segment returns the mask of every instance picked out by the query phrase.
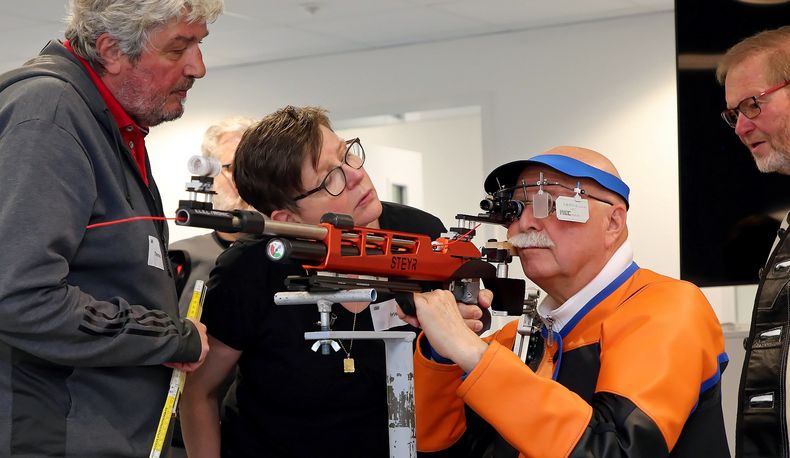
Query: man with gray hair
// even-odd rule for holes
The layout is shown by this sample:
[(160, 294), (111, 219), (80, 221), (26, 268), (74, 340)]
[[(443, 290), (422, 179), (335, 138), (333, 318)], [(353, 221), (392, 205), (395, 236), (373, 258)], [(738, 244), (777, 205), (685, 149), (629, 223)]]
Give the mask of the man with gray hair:
[(199, 43), (208, 34), (207, 25), (222, 13), (223, 0), (71, 0), (64, 42), (51, 41), (34, 60), (0, 76), (0, 236), (5, 242), (0, 258), (0, 457), (137, 457), (149, 455), (167, 391), (172, 367), (192, 371), (201, 365), (208, 350), (204, 325), (179, 318), (173, 275), (167, 259), (167, 231), (160, 196), (150, 170), (144, 139), (150, 127), (181, 116), (187, 91), (205, 74)]
[[(235, 152), (243, 133), (257, 120), (241, 116), (231, 116), (206, 129), (201, 147), (203, 156), (216, 159), (221, 165), (221, 172), (214, 180), (214, 189), (217, 193), (213, 198), (213, 208), (220, 210), (249, 209), (249, 206), (239, 195), (232, 177), (232, 165)], [(170, 247), (170, 256), (179, 269), (177, 277), (184, 280), (178, 282), (179, 296), (179, 308), (182, 314), (186, 313), (196, 280), (207, 281), (211, 269), (220, 253), (242, 234), (214, 231), (209, 233), (174, 242)]]
[[(790, 457), (790, 435), (787, 422), (790, 405), (787, 401), (788, 364), (790, 311), (787, 305), (790, 292), (790, 272), (788, 260), (790, 253), (787, 228), (790, 215), (783, 221), (772, 250), (764, 267), (760, 273), (758, 291), (753, 310), (750, 331), (745, 345), (746, 351), (739, 393), (736, 432), (736, 455), (744, 457)], [(790, 25), (776, 29), (764, 31), (741, 41), (728, 50), (719, 63), (716, 76), (725, 89), (726, 107), (721, 116), (751, 153), (759, 170), (764, 173), (775, 172), (790, 176)]]

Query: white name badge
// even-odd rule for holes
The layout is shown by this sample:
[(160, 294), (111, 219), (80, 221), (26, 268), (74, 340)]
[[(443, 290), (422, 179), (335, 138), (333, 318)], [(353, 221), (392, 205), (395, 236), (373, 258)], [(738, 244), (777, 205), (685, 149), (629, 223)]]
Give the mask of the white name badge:
[(159, 240), (155, 237), (149, 235), (148, 246), (148, 265), (159, 269), (164, 271), (164, 265), (162, 252), (161, 247)]
[(384, 302), (372, 304), (369, 307), (371, 314), (374, 331), (381, 331), (408, 324), (397, 316), (396, 307), (396, 300), (392, 299)]
[(556, 199), (555, 202), (556, 216), (558, 220), (584, 223), (588, 221), (589, 217), (589, 204), (587, 199), (577, 199), (573, 197), (561, 196)]

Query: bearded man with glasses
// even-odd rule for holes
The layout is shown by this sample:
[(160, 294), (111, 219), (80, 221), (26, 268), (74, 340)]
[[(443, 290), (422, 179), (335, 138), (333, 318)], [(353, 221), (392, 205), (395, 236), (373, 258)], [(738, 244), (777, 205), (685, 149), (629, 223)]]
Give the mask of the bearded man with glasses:
[[(484, 187), (492, 196), (512, 199), (503, 222), (527, 277), (547, 293), (537, 308), (540, 332), (515, 320), (490, 337), (481, 340), (467, 325), (449, 291), (437, 291), (415, 295), (417, 319), (409, 321), (423, 329), (415, 356), (415, 391), (418, 452), (441, 452), (440, 456), (534, 457), (645, 457), (672, 456), (676, 457), (729, 456), (721, 407), (720, 377), (727, 361), (720, 323), (698, 287), (636, 266), (626, 224), (630, 190), (609, 160), (595, 151), (574, 147), (557, 147), (543, 154), (497, 167), (486, 179)], [(483, 443), (491, 444), (488, 452), (469, 454)], [(520, 345), (518, 336), (528, 336), (529, 344)]]
[[(220, 256), (210, 278), (203, 316), (213, 346), (201, 372), (190, 376), (182, 397), (181, 422), (189, 457), (282, 457), (380, 457), (389, 455), (385, 354), (383, 342), (367, 340), (339, 340), (341, 350), (326, 356), (311, 350), (312, 342), (304, 340), (304, 332), (320, 330), (315, 306), (275, 306), (273, 294), (285, 290), (284, 281), (287, 275), (306, 275), (299, 264), (272, 262), (266, 255), (267, 236), (239, 240)], [(410, 207), (381, 201), (365, 169), (365, 152), (360, 139), (344, 140), (333, 131), (323, 108), (289, 106), (265, 117), (242, 136), (231, 169), (241, 198), (274, 221), (318, 224), (322, 215), (331, 212), (350, 215), (356, 225), (429, 235), (433, 240), (446, 230), (440, 221), (432, 215)], [(331, 329), (337, 331), (414, 330), (396, 317), (394, 301), (370, 307), (367, 303), (333, 304)], [(217, 387), (238, 362), (235, 402), (227, 404), (221, 424), (216, 401)]]
[[(790, 273), (786, 263), (790, 255), (790, 245), (787, 241), (788, 218), (784, 219), (764, 269), (760, 273), (759, 286), (752, 316), (750, 331), (745, 345), (746, 353), (740, 385), (736, 431), (736, 455), (744, 457), (790, 457), (787, 391), (789, 365), (788, 361), (790, 312), (788, 301)], [(740, 42), (727, 51), (717, 68), (717, 78), (724, 87), (727, 108), (721, 115), (751, 153), (759, 170), (764, 173), (771, 172), (790, 175), (790, 25), (759, 33)]]

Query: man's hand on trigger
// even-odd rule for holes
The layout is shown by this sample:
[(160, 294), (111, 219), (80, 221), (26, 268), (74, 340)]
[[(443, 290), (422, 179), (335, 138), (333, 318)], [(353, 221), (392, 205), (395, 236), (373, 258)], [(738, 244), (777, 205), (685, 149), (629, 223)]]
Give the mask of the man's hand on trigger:
[(201, 352), (198, 361), (192, 362), (169, 362), (163, 364), (167, 367), (181, 370), (185, 372), (192, 372), (198, 369), (203, 363), (209, 351), (209, 346), (207, 336), (207, 329), (204, 324), (192, 318), (188, 318), (195, 326), (199, 334), (201, 343)]

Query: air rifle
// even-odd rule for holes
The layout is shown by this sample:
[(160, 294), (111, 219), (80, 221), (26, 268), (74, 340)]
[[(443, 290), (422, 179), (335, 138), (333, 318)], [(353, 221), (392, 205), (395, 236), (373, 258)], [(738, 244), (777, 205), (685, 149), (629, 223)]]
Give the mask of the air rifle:
[[(426, 235), (356, 226), (350, 216), (330, 213), (323, 216), (319, 225), (273, 221), (266, 219), (259, 212), (240, 210), (224, 211), (214, 210), (211, 203), (212, 189), (206, 182), (211, 179), (197, 173), (187, 185), (191, 199), (180, 201), (176, 216), (176, 225), (210, 228), (218, 231), (270, 235), (266, 250), (268, 258), (275, 262), (291, 261), (300, 263), (307, 272), (307, 276), (291, 276), (286, 281), (287, 289), (294, 291), (332, 291), (363, 288), (374, 288), (380, 298), (394, 297), (405, 314), (415, 315), (412, 293), (442, 288), (452, 291), (458, 301), (475, 304), (481, 280), (494, 292), (493, 310), (507, 310), (509, 315), (520, 315), (524, 304), (525, 282), (507, 278), (507, 264), (513, 258), (509, 244), (490, 241), (481, 251), (471, 241), (475, 230), (467, 228), (455, 228), (433, 241)], [(474, 220), (501, 224), (497, 216), (488, 222), (482, 214), (476, 217), (457, 215), (458, 220)], [(190, 163), (190, 171), (200, 171)]]

